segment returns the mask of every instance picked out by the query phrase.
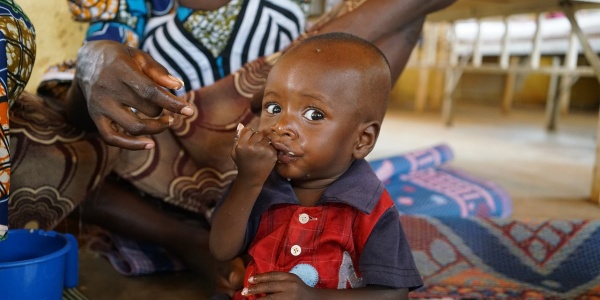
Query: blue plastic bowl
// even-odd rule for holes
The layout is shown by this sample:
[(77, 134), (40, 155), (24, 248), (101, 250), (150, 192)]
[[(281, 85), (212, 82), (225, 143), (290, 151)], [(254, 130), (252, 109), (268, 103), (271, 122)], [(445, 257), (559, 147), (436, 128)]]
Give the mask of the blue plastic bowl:
[(61, 300), (63, 288), (70, 288), (78, 285), (78, 247), (76, 238), (70, 234), (62, 234), (52, 231), (17, 229), (10, 229), (8, 233), (8, 238), (0, 243), (0, 298), (6, 300)]

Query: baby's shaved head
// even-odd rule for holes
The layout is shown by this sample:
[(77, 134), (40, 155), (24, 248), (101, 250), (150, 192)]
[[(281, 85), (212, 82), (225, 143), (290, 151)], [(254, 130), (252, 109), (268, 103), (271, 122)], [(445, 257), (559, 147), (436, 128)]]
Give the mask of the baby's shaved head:
[[(358, 75), (352, 78), (359, 78), (359, 80), (348, 80), (348, 89), (355, 89), (357, 94), (355, 106), (357, 117), (366, 121), (373, 120), (382, 121), (386, 111), (392, 84), (390, 66), (384, 54), (375, 46), (366, 40), (350, 34), (337, 32), (311, 36), (286, 52), (279, 60), (298, 59), (309, 61), (321, 63), (341, 70), (352, 71)], [(342, 75), (338, 80), (347, 80)]]
[(326, 42), (347, 44), (354, 44), (365, 48), (365, 50), (371, 52), (374, 56), (379, 57), (382, 63), (386, 65), (389, 72), (390, 67), (385, 55), (381, 52), (382, 51), (370, 42), (359, 37), (351, 34), (340, 32), (331, 32), (333, 33), (328, 33), (312, 36), (302, 41), (299, 45), (305, 44), (309, 44), (312, 42)]

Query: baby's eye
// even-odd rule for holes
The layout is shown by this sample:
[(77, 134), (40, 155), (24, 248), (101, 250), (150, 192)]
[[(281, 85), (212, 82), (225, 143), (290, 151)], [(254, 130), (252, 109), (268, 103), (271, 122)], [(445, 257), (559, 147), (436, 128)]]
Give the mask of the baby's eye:
[(304, 117), (308, 119), (309, 120), (319, 120), (324, 119), (324, 115), (321, 111), (314, 109), (309, 109), (304, 113)]
[(266, 111), (270, 114), (276, 114), (281, 112), (281, 107), (277, 104), (270, 103), (272, 104), (266, 104)]

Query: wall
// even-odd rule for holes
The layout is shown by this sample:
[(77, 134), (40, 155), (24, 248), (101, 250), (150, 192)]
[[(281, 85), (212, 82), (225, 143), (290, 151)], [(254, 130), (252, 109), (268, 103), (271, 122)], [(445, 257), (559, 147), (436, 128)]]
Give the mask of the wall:
[(35, 92), (38, 85), (45, 70), (50, 66), (69, 59), (74, 59), (80, 46), (87, 28), (87, 24), (79, 23), (72, 20), (66, 0), (20, 0), (18, 3), (28, 16), (34, 25), (36, 32), (36, 40), (37, 48), (36, 59), (32, 75), (28, 84), (25, 89), (30, 92)]

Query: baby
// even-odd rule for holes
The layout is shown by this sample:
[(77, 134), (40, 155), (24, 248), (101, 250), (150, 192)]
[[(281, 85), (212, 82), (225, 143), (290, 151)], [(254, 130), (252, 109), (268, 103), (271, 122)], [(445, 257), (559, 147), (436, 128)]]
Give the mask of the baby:
[(308, 38), (281, 56), (269, 74), (265, 89), (258, 129), (238, 127), (238, 134), (231, 154), (238, 168), (238, 174), (220, 206), (214, 213), (210, 238), (210, 250), (218, 260), (230, 260), (247, 251), (251, 259), (246, 270), (244, 288), (236, 297), (254, 298), (268, 295), (270, 299), (407, 299), (408, 291), (421, 286), (422, 282), (400, 223), (398, 213), (386, 190), (364, 158), (373, 150), (379, 134), (391, 88), (390, 68), (384, 55), (373, 45), (357, 37), (342, 33), (329, 33)]

